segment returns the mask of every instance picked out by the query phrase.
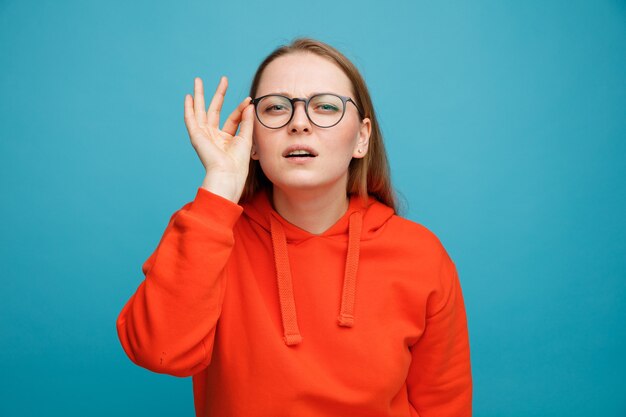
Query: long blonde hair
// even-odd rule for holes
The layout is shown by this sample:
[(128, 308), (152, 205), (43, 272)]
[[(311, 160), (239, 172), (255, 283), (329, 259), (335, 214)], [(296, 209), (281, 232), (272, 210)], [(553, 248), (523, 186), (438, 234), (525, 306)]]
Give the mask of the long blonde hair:
[[(309, 38), (296, 38), (288, 45), (284, 45), (277, 48), (264, 59), (257, 69), (250, 88), (250, 97), (255, 98), (262, 74), (268, 64), (279, 57), (292, 53), (309, 52), (330, 60), (338, 65), (350, 80), (353, 88), (354, 98), (365, 117), (370, 119), (372, 128), (369, 140), (369, 150), (363, 158), (353, 158), (349, 165), (347, 194), (357, 194), (363, 197), (372, 196), (381, 202), (397, 211), (397, 198), (391, 184), (389, 167), (382, 134), (375, 113), (368, 89), (361, 74), (351, 61), (335, 48), (323, 42)], [(272, 184), (263, 172), (258, 160), (250, 159), (249, 173), (239, 202), (242, 203), (250, 200), (259, 189), (271, 189)]]

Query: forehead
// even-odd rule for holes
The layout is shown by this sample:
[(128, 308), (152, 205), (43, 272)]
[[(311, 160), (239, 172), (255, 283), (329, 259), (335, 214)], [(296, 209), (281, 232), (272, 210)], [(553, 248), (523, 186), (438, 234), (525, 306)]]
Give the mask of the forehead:
[(278, 58), (271, 62), (264, 70), (257, 89), (257, 96), (275, 93), (282, 93), (292, 97), (307, 97), (315, 93), (324, 92), (331, 92), (342, 95), (352, 95), (352, 89), (351, 82), (338, 65), (326, 58), (321, 57), (312, 53), (293, 53)]

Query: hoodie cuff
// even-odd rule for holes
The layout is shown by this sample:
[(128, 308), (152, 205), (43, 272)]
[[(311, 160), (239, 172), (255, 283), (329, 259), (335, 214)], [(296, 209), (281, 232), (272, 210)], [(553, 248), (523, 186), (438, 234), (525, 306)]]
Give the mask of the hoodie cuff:
[(218, 223), (233, 228), (243, 211), (243, 207), (223, 197), (209, 191), (202, 187), (198, 187), (196, 195), (188, 210), (203, 217), (209, 217)]

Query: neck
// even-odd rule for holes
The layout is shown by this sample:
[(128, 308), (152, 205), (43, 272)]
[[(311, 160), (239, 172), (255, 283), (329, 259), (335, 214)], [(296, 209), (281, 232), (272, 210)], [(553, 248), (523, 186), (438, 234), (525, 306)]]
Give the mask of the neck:
[(314, 234), (320, 234), (327, 230), (339, 220), (345, 213), (349, 206), (349, 200), (346, 190), (346, 184), (340, 183), (332, 190), (305, 189), (297, 190), (288, 190), (273, 186), (272, 197), (274, 208), (284, 219), (302, 229)]

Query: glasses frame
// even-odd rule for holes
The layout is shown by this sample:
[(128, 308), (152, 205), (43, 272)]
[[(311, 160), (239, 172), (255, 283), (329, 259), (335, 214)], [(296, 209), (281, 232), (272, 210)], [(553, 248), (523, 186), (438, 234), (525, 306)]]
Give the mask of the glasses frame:
[[(326, 92), (315, 94), (308, 98), (297, 98), (299, 97), (290, 98), (280, 94), (269, 94), (252, 99), (251, 103), (254, 105), (256, 118), (264, 127), (271, 129), (279, 129), (289, 124), (293, 118), (295, 111), (295, 103), (300, 101), (305, 103), (305, 113), (309, 121), (316, 126), (322, 128), (330, 128), (336, 126), (343, 118), (345, 114), (347, 106), (347, 102), (352, 102), (355, 106), (362, 120), (364, 117), (363, 113), (354, 100), (350, 97), (340, 95), (334, 93)], [(341, 116), (337, 122), (329, 126), (321, 126), (315, 123), (311, 118), (308, 112), (308, 106), (310, 101), (314, 98), (321, 95), (331, 95), (340, 98), (343, 104), (343, 111)], [(287, 122), (278, 127), (270, 127), (264, 124), (258, 114), (258, 109), (257, 104), (263, 99), (270, 96), (275, 96), (284, 98), (291, 103), (291, 115)]]

